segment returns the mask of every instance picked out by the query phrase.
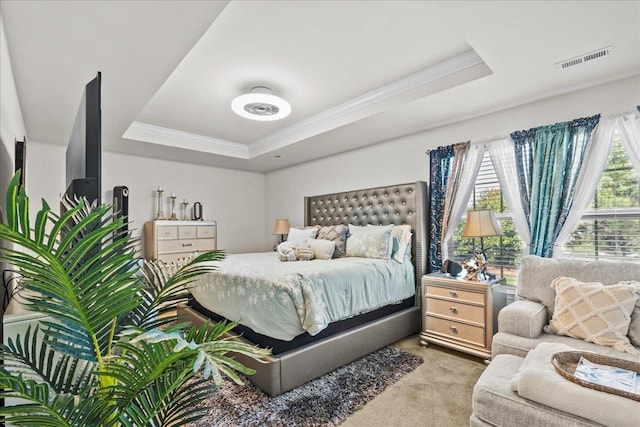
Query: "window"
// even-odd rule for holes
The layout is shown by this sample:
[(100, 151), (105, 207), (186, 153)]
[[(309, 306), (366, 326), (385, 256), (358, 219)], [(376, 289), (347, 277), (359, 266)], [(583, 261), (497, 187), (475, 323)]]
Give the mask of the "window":
[(570, 237), (562, 247), (563, 255), (583, 259), (622, 259), (640, 262), (640, 182), (637, 172), (632, 165), (621, 141), (619, 135), (615, 134), (609, 159), (593, 200), (576, 226)]
[(503, 229), (503, 236), (483, 238), (481, 243), (480, 238), (466, 238), (462, 237), (466, 215), (462, 219), (454, 234), (448, 257), (459, 262), (473, 256), (474, 250), (484, 247), (488, 262), (488, 271), (506, 278), (508, 284), (516, 284), (517, 274), (524, 245), (513, 222), (509, 211), (504, 201), (499, 183), (488, 152), (485, 152), (475, 185), (470, 198), (467, 209), (493, 209)]

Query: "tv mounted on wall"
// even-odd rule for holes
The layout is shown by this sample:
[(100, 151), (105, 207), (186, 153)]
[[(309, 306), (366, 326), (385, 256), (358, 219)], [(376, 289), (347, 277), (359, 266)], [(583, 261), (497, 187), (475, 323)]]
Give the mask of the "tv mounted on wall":
[(84, 197), (91, 203), (101, 204), (101, 75), (99, 71), (96, 77), (86, 85), (66, 151), (66, 195), (72, 199)]

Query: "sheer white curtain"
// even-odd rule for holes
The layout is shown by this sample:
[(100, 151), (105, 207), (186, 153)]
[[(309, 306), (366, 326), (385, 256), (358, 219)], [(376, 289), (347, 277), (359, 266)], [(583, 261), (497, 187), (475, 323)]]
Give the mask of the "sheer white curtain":
[(442, 235), (441, 251), (443, 259), (451, 257), (448, 251), (448, 243), (452, 238), (455, 231), (467, 206), (472, 189), (473, 190), (475, 183), (485, 150), (485, 144), (479, 144), (470, 146), (462, 163), (462, 168), (456, 187), (456, 191), (448, 207), (449, 214)]
[(592, 136), (592, 140), (587, 147), (584, 156), (583, 163), (576, 182), (572, 205), (567, 217), (554, 245), (553, 256), (555, 259), (561, 257), (561, 246), (567, 240), (586, 209), (593, 198), (601, 178), (603, 172), (606, 166), (612, 144), (614, 132), (619, 125), (620, 118), (601, 118)]
[(636, 113), (625, 115), (618, 119), (619, 127), (622, 137), (622, 142), (629, 157), (636, 170), (640, 173), (640, 112), (636, 112)]
[(515, 226), (519, 233), (521, 238), (525, 245), (524, 254), (529, 253), (529, 249), (531, 241), (529, 225), (522, 205), (518, 182), (518, 176), (515, 157), (514, 144), (510, 137), (496, 141), (488, 145), (487, 150), (488, 150), (499, 182), (501, 187), (503, 196), (511, 214)]

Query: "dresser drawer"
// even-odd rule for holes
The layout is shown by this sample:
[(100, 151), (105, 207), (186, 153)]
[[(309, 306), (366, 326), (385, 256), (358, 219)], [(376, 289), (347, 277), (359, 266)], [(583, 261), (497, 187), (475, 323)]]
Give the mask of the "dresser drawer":
[(158, 258), (166, 263), (175, 263), (184, 259), (185, 258), (189, 258), (190, 261), (193, 257), (194, 253), (192, 252), (179, 252), (177, 253), (171, 253), (159, 254)]
[(159, 226), (161, 227), (157, 227), (157, 238), (158, 240), (169, 239), (176, 239), (178, 236), (178, 228), (175, 226)]
[(178, 237), (181, 239), (191, 239), (196, 237), (196, 226), (180, 226), (178, 230)]
[(442, 287), (427, 285), (425, 292), (425, 297), (434, 296), (441, 297), (449, 299), (456, 300), (478, 304), (484, 305), (485, 297), (483, 293), (467, 291), (463, 290), (446, 288)]
[(485, 347), (485, 330), (481, 327), (469, 325), (462, 323), (438, 318), (427, 315), (425, 319), (427, 332), (435, 333), (449, 337), (453, 339), (466, 341), (481, 347)]
[(216, 234), (216, 227), (214, 226), (198, 226), (197, 229), (197, 237), (200, 238), (214, 238)]
[(181, 252), (204, 252), (214, 250), (215, 246), (215, 239), (184, 239), (180, 240), (168, 240), (158, 241), (158, 254), (164, 253)]
[(426, 297), (426, 308), (427, 314), (434, 314), (451, 318), (477, 323), (484, 326), (485, 320), (485, 308), (481, 306), (466, 304), (460, 301), (452, 301)]

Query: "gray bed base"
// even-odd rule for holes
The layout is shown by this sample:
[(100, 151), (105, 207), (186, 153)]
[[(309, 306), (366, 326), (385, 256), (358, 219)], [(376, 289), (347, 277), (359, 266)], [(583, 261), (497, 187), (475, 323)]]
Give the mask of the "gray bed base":
[[(296, 349), (274, 356), (269, 356), (264, 364), (242, 355), (234, 355), (235, 359), (256, 371), (254, 375), (248, 376), (249, 380), (271, 396), (276, 396), (293, 389), (311, 380), (319, 377), (337, 368), (405, 337), (417, 333), (420, 320), (420, 307), (412, 307), (377, 320)], [(196, 325), (201, 325), (210, 319), (189, 307), (184, 307), (180, 313), (184, 319)], [(248, 341), (238, 336), (238, 340)]]
[[(261, 363), (241, 355), (235, 355), (236, 359), (257, 372), (248, 379), (271, 396), (281, 394), (407, 336), (417, 333), (420, 328), (420, 306), (421, 281), (426, 265), (426, 221), (428, 204), (426, 182), (420, 182), (309, 197), (305, 197), (305, 225), (317, 225), (324, 226), (342, 224), (367, 225), (409, 224), (413, 230), (412, 257), (415, 269), (416, 291), (416, 306), (403, 310), (299, 348), (270, 357)], [(179, 314), (195, 325), (200, 325), (210, 319), (190, 307), (179, 307)]]

